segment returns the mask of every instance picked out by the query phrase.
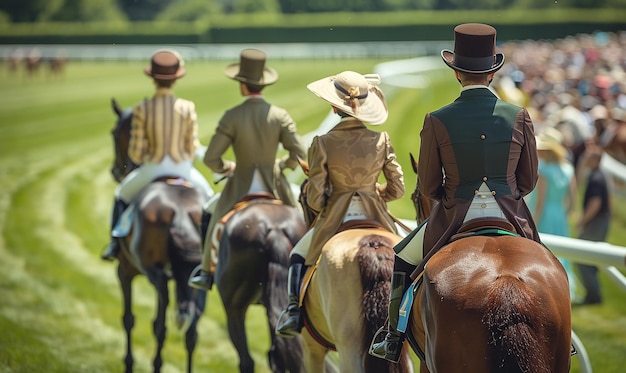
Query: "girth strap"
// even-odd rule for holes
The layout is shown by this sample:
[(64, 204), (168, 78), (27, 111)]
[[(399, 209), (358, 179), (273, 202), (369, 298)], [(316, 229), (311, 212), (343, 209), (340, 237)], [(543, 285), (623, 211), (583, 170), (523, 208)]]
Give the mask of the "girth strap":
[(304, 326), (312, 337), (317, 342), (325, 348), (332, 351), (336, 351), (336, 346), (321, 336), (314, 327), (311, 322), (307, 314), (305, 309), (302, 310), (303, 314)]

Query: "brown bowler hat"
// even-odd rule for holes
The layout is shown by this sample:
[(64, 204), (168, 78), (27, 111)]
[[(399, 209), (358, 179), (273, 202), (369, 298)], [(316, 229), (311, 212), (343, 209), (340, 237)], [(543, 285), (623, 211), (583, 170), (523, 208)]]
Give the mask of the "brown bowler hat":
[(144, 71), (147, 75), (156, 79), (167, 80), (174, 80), (180, 78), (185, 75), (184, 62), (182, 58), (178, 52), (170, 50), (161, 50), (154, 53), (151, 59), (151, 66), (144, 69)]
[(496, 35), (496, 30), (492, 26), (478, 23), (468, 23), (456, 26), (454, 30), (454, 52), (447, 50), (442, 50), (441, 55), (444, 62), (453, 69), (458, 71), (470, 73), (490, 73), (496, 71), (501, 68), (504, 63), (504, 55), (500, 53), (495, 54)]
[(272, 68), (265, 66), (266, 59), (266, 55), (263, 51), (255, 49), (244, 49), (240, 54), (240, 62), (227, 66), (225, 73), (229, 78), (248, 84), (263, 86), (270, 85), (276, 82), (278, 78), (278, 73)]

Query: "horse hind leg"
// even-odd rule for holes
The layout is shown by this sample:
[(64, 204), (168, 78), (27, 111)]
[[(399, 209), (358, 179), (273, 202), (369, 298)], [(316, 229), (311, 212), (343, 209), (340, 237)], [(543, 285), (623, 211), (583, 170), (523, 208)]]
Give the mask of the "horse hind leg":
[(206, 302), (206, 292), (189, 287), (187, 281), (191, 272), (198, 263), (182, 263), (172, 260), (172, 269), (176, 285), (178, 311), (177, 320), (178, 328), (185, 333), (185, 345), (187, 353), (187, 373), (192, 372), (192, 358), (198, 339), (197, 324), (204, 311)]
[(124, 269), (123, 264), (120, 264), (118, 268), (118, 276), (123, 297), (123, 313), (122, 320), (126, 335), (126, 354), (124, 360), (126, 373), (131, 373), (133, 370), (134, 361), (132, 351), (132, 338), (131, 336), (134, 325), (134, 316), (132, 313), (132, 280), (134, 276), (133, 274), (128, 274)]
[[(285, 265), (276, 261), (270, 261), (268, 264), (268, 278), (263, 289), (262, 303), (265, 307), (270, 331), (271, 345), (268, 355), (269, 366), (273, 372), (289, 372), (291, 373), (304, 372), (302, 350), (302, 340), (300, 337), (292, 338), (287, 338), (277, 337), (275, 330), (280, 315), (283, 309), (287, 306), (288, 300), (285, 290), (287, 286), (287, 269)], [(276, 254), (282, 251), (276, 248)], [(272, 242), (279, 242), (275, 240)]]
[(157, 373), (161, 371), (162, 363), (163, 363), (161, 353), (165, 341), (166, 333), (166, 313), (169, 302), (168, 284), (168, 277), (163, 269), (159, 267), (153, 267), (147, 270), (147, 275), (151, 283), (155, 286), (158, 295), (157, 308), (157, 314), (153, 324), (153, 332), (157, 342), (156, 351), (153, 363), (154, 372)]

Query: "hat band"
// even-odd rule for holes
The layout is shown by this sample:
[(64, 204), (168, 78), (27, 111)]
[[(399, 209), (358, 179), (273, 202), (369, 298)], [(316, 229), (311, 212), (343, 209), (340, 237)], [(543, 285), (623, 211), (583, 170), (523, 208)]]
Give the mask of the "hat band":
[(368, 94), (368, 92), (365, 92), (364, 94), (357, 96), (353, 96), (345, 89), (335, 80), (334, 83), (335, 88), (341, 92), (342, 93), (350, 97), (350, 98), (363, 99), (367, 98)]
[(455, 66), (468, 70), (475, 71), (479, 71), (489, 69), (494, 66), (496, 60), (496, 56), (478, 57), (470, 57), (460, 56), (456, 54), (454, 56), (454, 62)]

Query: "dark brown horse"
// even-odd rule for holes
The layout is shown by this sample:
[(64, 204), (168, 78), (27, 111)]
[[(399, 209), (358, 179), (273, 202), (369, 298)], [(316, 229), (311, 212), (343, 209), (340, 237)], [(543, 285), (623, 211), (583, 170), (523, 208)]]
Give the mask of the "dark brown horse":
[(287, 276), (289, 255), (294, 245), (307, 230), (301, 213), (297, 208), (284, 204), (272, 198), (248, 196), (243, 206), (237, 209), (224, 224), (221, 239), (219, 243), (218, 262), (216, 270), (216, 283), (226, 312), (228, 329), (231, 340), (239, 355), (239, 370), (243, 373), (254, 373), (254, 361), (250, 355), (245, 325), (246, 312), (251, 305), (260, 304), (265, 308), (270, 332), (271, 344), (268, 354), (269, 365), (273, 372), (304, 372), (302, 361), (302, 343), (300, 338), (291, 339), (277, 338), (275, 334), (275, 327), (280, 313), (287, 305)]
[(524, 372), (541, 373), (563, 373), (569, 371), (571, 344), (571, 314), (568, 282), (566, 272), (556, 257), (546, 248), (532, 240), (512, 235), (493, 236), (471, 235), (452, 242), (433, 255), (427, 262), (421, 283), (410, 307), (409, 340), (414, 350), (422, 360), (421, 372), (459, 373), (463, 372), (506, 373)]
[[(131, 232), (121, 240), (122, 251), (119, 257), (118, 275), (123, 295), (124, 305), (123, 324), (126, 332), (127, 344), (125, 363), (127, 373), (132, 371), (134, 363), (131, 346), (131, 331), (134, 325), (134, 318), (131, 308), (132, 303), (131, 288), (133, 277), (144, 274), (157, 290), (157, 314), (153, 324), (153, 329), (157, 342), (156, 351), (153, 363), (154, 372), (160, 372), (162, 361), (161, 353), (166, 335), (166, 312), (169, 302), (168, 282), (172, 277), (176, 282), (177, 324), (178, 328), (186, 328), (185, 337), (185, 344), (187, 351), (187, 371), (192, 372), (192, 357), (197, 341), (197, 323), (205, 308), (206, 292), (190, 288), (187, 283), (190, 274), (200, 262), (201, 255), (200, 224), (204, 199), (200, 193), (185, 183), (175, 179), (164, 178), (145, 187), (130, 205), (135, 208)], [(111, 171), (115, 179), (119, 181), (137, 166), (130, 161), (127, 153), (130, 135), (131, 110), (123, 111), (113, 99), (112, 106), (118, 118), (113, 134), (115, 149), (115, 160)]]

